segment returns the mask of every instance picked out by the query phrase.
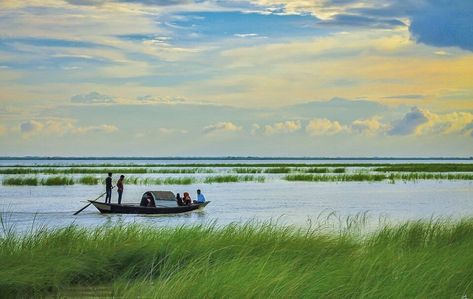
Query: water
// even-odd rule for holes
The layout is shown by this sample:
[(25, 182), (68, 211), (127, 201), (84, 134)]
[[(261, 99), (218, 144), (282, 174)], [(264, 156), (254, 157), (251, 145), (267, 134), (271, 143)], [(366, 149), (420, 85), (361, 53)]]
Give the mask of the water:
[[(5, 221), (19, 231), (27, 231), (37, 226), (62, 227), (72, 224), (87, 227), (106, 226), (115, 223), (143, 223), (154, 226), (171, 226), (214, 223), (221, 225), (236, 222), (243, 223), (249, 221), (276, 221), (281, 224), (285, 224), (306, 227), (310, 221), (315, 222), (333, 213), (342, 220), (361, 213), (368, 213), (368, 226), (376, 227), (380, 220), (395, 223), (408, 220), (429, 219), (433, 217), (447, 217), (455, 219), (473, 216), (473, 181), (438, 181), (398, 182), (394, 184), (387, 182), (323, 182), (319, 183), (307, 182), (289, 182), (281, 180), (278, 175), (270, 175), (266, 183), (259, 183), (197, 184), (185, 186), (151, 186), (127, 185), (124, 195), (124, 202), (137, 203), (144, 192), (150, 190), (169, 190), (182, 193), (188, 190), (195, 199), (195, 190), (200, 188), (211, 203), (203, 210), (184, 214), (148, 216), (136, 215), (102, 215), (92, 205), (77, 216), (71, 215), (86, 204), (85, 200), (94, 198), (105, 191), (102, 186), (75, 185), (71, 186), (0, 186), (0, 210)], [(192, 163), (196, 161), (185, 160), (185, 163)], [(67, 161), (73, 165), (78, 161)], [(29, 165), (36, 163), (29, 160)], [(117, 198), (114, 192), (113, 201)]]
[(196, 159), (188, 158), (114, 158), (111, 157), (107, 158), (34, 158), (28, 159), (24, 158), (20, 159), (10, 158), (0, 158), (0, 166), (27, 165), (35, 166), (48, 165), (73, 165), (96, 164), (132, 164), (136, 165), (153, 164), (191, 164), (195, 163), (202, 164), (257, 164), (261, 163), (268, 164), (291, 163), (312, 164), (339, 164), (362, 163), (379, 163), (388, 164), (411, 163), (473, 163), (473, 158), (383, 158), (290, 158), (279, 158), (275, 159), (265, 158), (203, 158)]

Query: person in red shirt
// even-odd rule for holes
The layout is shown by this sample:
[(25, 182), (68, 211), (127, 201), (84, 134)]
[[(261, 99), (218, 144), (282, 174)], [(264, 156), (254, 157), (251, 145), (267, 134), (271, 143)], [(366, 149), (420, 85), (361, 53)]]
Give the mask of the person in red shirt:
[(192, 200), (188, 192), (184, 192), (183, 197), (183, 201), (185, 204), (186, 205), (190, 205), (192, 204)]
[(118, 204), (121, 204), (122, 196), (124, 189), (124, 180), (125, 176), (123, 175), (121, 175), (119, 180), (118, 180), (116, 184), (117, 188), (118, 196)]

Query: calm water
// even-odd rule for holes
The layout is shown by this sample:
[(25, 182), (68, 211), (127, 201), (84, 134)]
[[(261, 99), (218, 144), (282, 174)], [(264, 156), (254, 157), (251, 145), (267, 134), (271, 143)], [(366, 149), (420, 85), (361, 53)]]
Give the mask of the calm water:
[(338, 164), (361, 163), (383, 163), (388, 164), (411, 163), (473, 163), (473, 158), (468, 159), (464, 158), (460, 159), (387, 159), (352, 159), (346, 158), (338, 159), (334, 158), (328, 159), (317, 158), (309, 159), (297, 159), (293, 158), (289, 159), (228, 159), (199, 159), (195, 160), (189, 159), (158, 159), (160, 158), (152, 159), (136, 159), (131, 158), (123, 159), (72, 159), (74, 158), (66, 159), (44, 159), (0, 159), (0, 166), (23, 165), (33, 166), (50, 165), (70, 165), (93, 164), (133, 164), (137, 165), (150, 164), (190, 164), (194, 163), (203, 164), (236, 164), (240, 163), (247, 164), (256, 164), (260, 163), (269, 164), (281, 163), (324, 164)]
[[(367, 212), (370, 226), (376, 226), (380, 219), (390, 222), (444, 217), (459, 218), (473, 215), (473, 181), (424, 181), (392, 184), (388, 182), (349, 182), (337, 183), (287, 182), (274, 177), (263, 183), (200, 184), (185, 186), (139, 186), (127, 185), (124, 196), (124, 202), (138, 202), (143, 192), (150, 190), (169, 190), (177, 192), (189, 191), (194, 199), (196, 189), (200, 188), (211, 203), (202, 211), (176, 215), (147, 216), (131, 215), (101, 215), (92, 205), (77, 216), (71, 214), (86, 204), (85, 200), (94, 198), (104, 192), (102, 186), (86, 186), (82, 185), (66, 186), (0, 186), (0, 209), (3, 213), (3, 219), (18, 230), (23, 231), (42, 225), (53, 227), (61, 227), (73, 224), (87, 227), (109, 225), (116, 222), (130, 223), (135, 222), (158, 226), (172, 226), (215, 222), (220, 225), (236, 222), (275, 220), (282, 224), (289, 224), (303, 227), (307, 225), (308, 221), (317, 222), (318, 217), (325, 217), (333, 212), (341, 219)], [(116, 200), (116, 192), (112, 199)], [(72, 164), (78, 163), (67, 160)]]

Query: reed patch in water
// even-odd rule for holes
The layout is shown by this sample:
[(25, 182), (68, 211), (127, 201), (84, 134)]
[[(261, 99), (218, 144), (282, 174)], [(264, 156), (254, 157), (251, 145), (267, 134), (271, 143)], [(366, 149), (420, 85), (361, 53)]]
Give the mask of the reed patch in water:
[(406, 181), (429, 180), (473, 180), (473, 174), (453, 174), (431, 173), (411, 173), (405, 174), (399, 173), (381, 174), (357, 173), (355, 174), (331, 175), (301, 174), (293, 174), (285, 176), (284, 179), (288, 181), (299, 181), (322, 182), (341, 182), (358, 181), (360, 182), (365, 181), (372, 182), (388, 180), (393, 182), (396, 181)]

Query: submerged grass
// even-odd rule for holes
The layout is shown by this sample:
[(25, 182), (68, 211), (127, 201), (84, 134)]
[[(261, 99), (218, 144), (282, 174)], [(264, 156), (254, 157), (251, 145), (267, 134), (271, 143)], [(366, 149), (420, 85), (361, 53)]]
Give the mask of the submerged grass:
[(404, 174), (400, 173), (382, 174), (357, 173), (353, 174), (333, 175), (302, 174), (294, 174), (285, 176), (284, 179), (288, 181), (300, 181), (323, 182), (335, 182), (358, 181), (365, 181), (372, 182), (388, 180), (393, 182), (396, 181), (406, 181), (429, 180), (473, 180), (473, 174), (453, 174), (431, 173), (412, 173)]
[(410, 222), (394, 227), (385, 227), (368, 237), (346, 232), (331, 234), (309, 229), (298, 229), (267, 224), (228, 225), (224, 227), (206, 226), (167, 228), (155, 228), (135, 225), (107, 227), (88, 230), (74, 227), (52, 230), (43, 229), (26, 235), (12, 233), (4, 234), (0, 240), (0, 297), (38, 297), (53, 296), (62, 297), (73, 289), (79, 297), (81, 288), (85, 292), (93, 287), (101, 289), (105, 296), (131, 298), (383, 298), (459, 298), (473, 296), (473, 218), (453, 223), (446, 221)]

